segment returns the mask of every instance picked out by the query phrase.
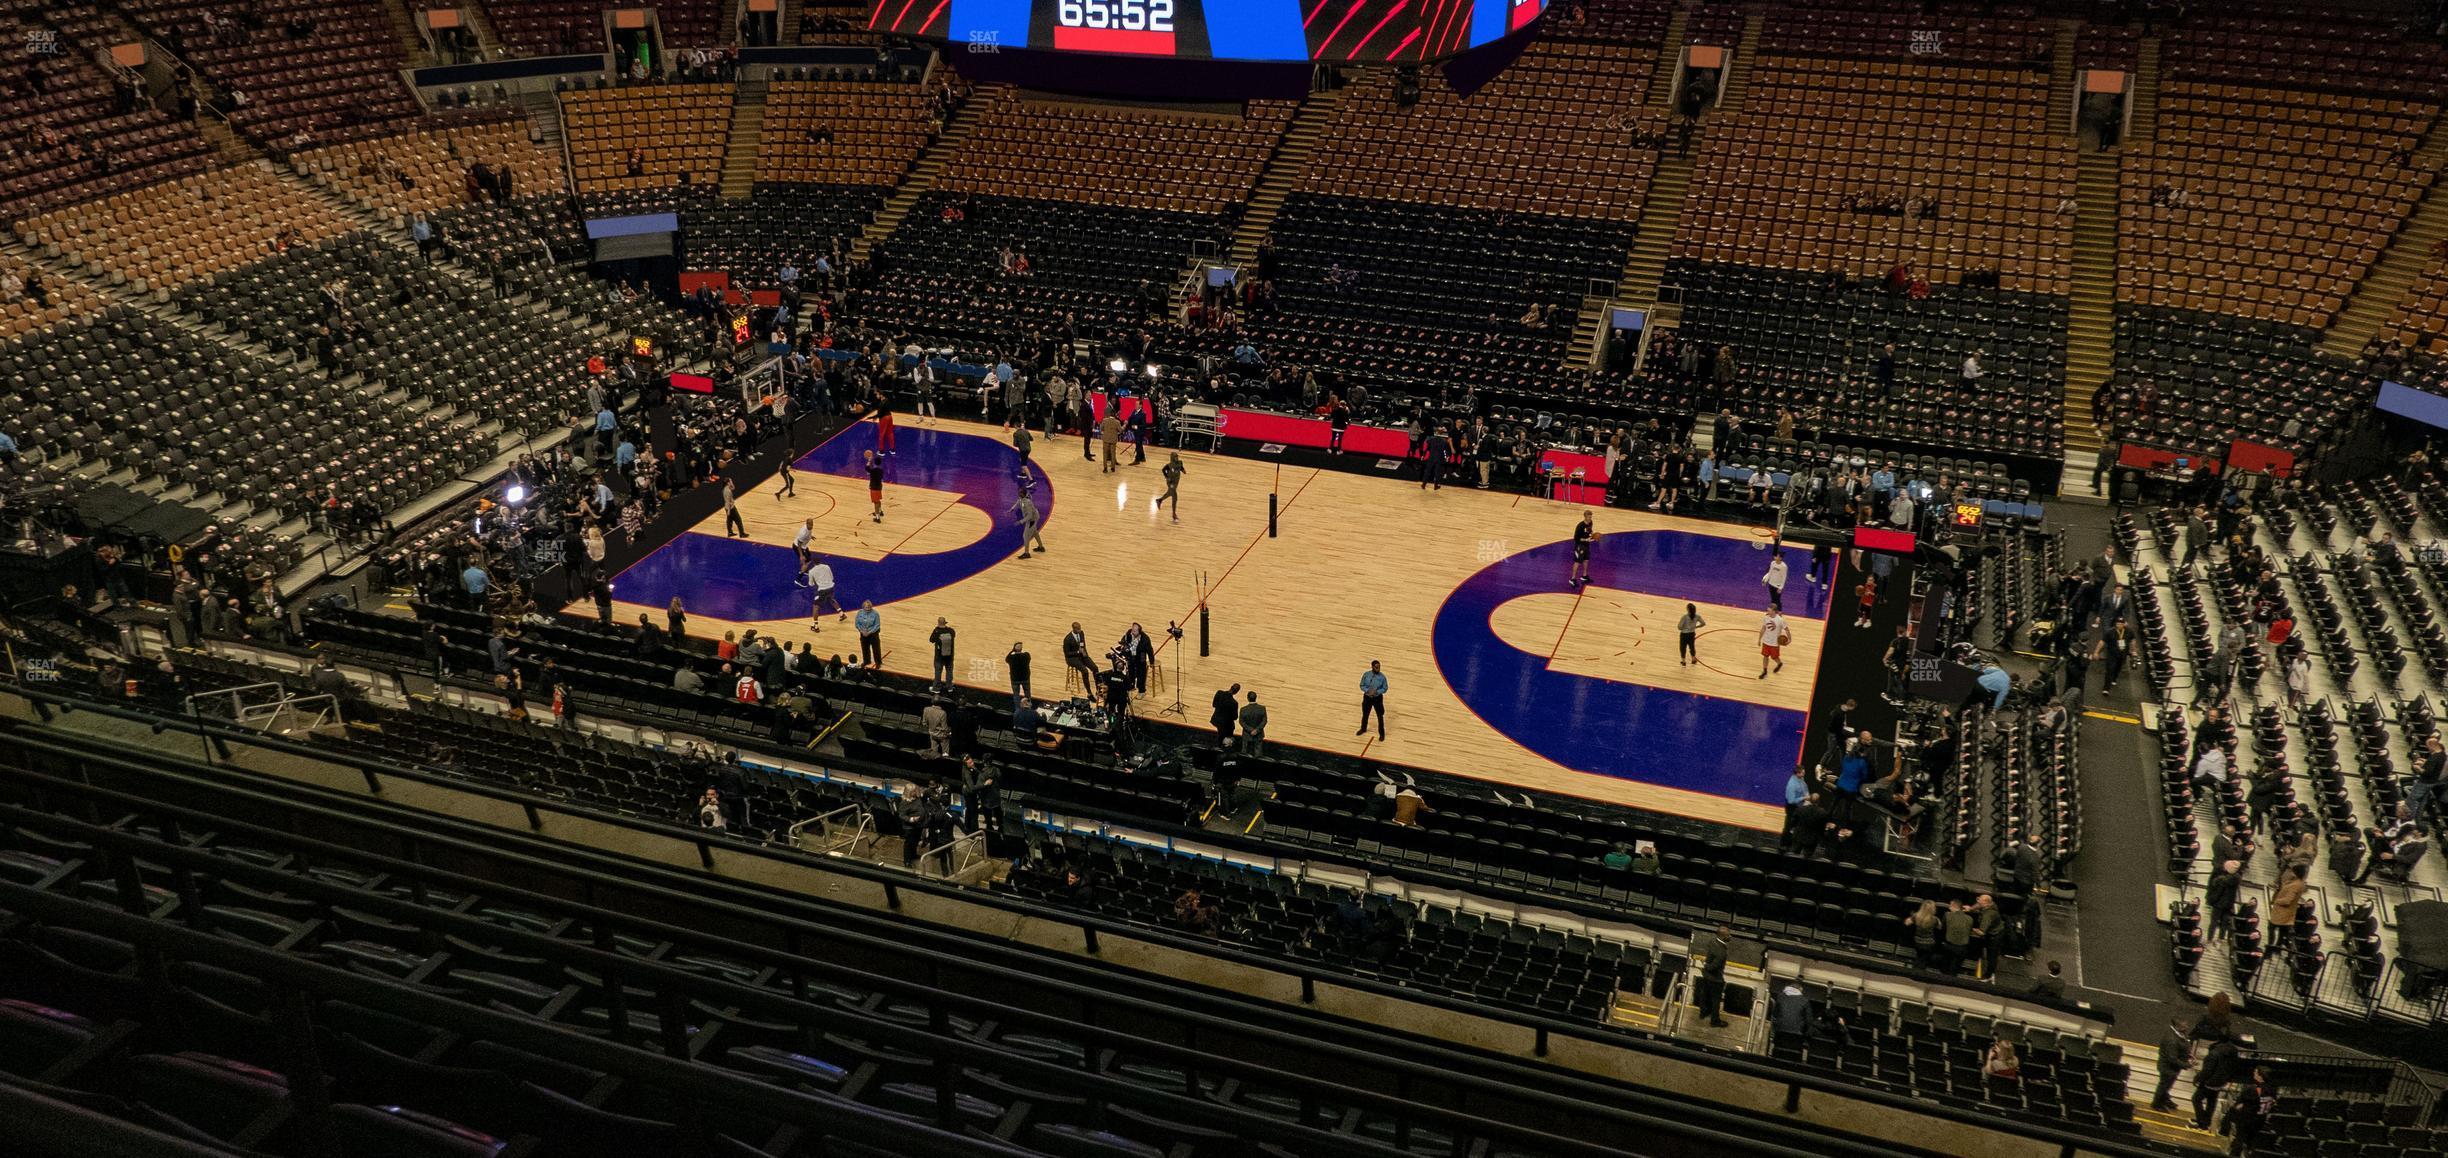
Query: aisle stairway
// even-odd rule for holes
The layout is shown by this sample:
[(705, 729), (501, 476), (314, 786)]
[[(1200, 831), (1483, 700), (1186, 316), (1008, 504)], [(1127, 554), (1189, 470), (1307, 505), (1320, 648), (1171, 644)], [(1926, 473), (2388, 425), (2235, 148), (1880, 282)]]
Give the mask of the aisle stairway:
[[(2227, 1139), (2214, 1132), (2198, 1130), (2192, 1127), (2190, 1100), (2194, 1091), (2191, 1069), (2181, 1074), (2169, 1094), (2177, 1109), (2168, 1112), (2149, 1108), (2158, 1082), (2156, 1046), (2112, 1037), (2108, 1042), (2121, 1048), (2128, 1069), (2127, 1092), (2134, 1109), (2135, 1122), (2147, 1142), (2223, 1153), (2228, 1149)], [(2154, 1027), (2138, 1026), (2132, 1030), (2139, 1035)]]
[(412, 68), (435, 63), (434, 55), (427, 51), (406, 0), (385, 0), (383, 5), (387, 22), (400, 46), (406, 60)]
[[(1673, 148), (1671, 144), (1661, 152), (1642, 204), (1633, 241), (1617, 279), (1610, 305), (1649, 310), (1656, 301), (1702, 139), (1697, 133), (1686, 150)], [(1585, 308), (1567, 354), (1568, 366), (1591, 365), (1601, 348), (1604, 323), (1610, 312), (1604, 308)], [(1657, 76), (1671, 77), (1673, 66), (1683, 50), (1685, 10), (1677, 8), (1661, 50)], [(1725, 78), (1727, 107), (1739, 102), (1743, 76), (1739, 55)], [(1671, 81), (1662, 81), (1650, 97), (1652, 107), (1672, 108)], [(1745, 22), (1743, 54), (1756, 47), (1760, 18), (1755, 15)], [(1726, 116), (1722, 108), (1714, 116)]]
[(1635, 237), (1617, 283), (1616, 300), (1642, 307), (1655, 300), (1665, 271), (1700, 144), (1696, 139), (1689, 151), (1679, 154), (1669, 149), (1661, 155), (1642, 206)]
[(768, 84), (763, 80), (743, 78), (738, 82), (719, 193), (726, 199), (742, 199), (751, 195), (755, 179)]
[(896, 192), (853, 243), (850, 256), (853, 261), (867, 260), (874, 248), (890, 235), (919, 199), (932, 190), (963, 143), (979, 126), (992, 94), (983, 88), (972, 93), (965, 103), (947, 120), (943, 133), (922, 152), (897, 187)]
[(2148, 141), (2155, 139), (2156, 106), (2160, 72), (2160, 40), (2155, 37), (2146, 37), (2140, 41), (2130, 100), (2131, 104), (2127, 140)]
[(1747, 75), (1758, 55), (1760, 38), (1764, 17), (1755, 11), (1747, 15), (1738, 48), (1732, 55), (1721, 82), (1719, 112), (1739, 111), (1743, 106)]
[(1688, 7), (1678, 4), (1674, 9), (1659, 52), (1657, 63), (1651, 74), (1650, 87), (1645, 104), (1652, 109), (1671, 112), (1673, 108), (1679, 67), (1688, 33)]
[(2437, 119), (2416, 150), (2413, 167), (2433, 172), (2432, 184), (2375, 264), (2365, 273), (2320, 342), (2323, 351), (2350, 357), (2361, 353), (2395, 312), (2448, 234), (2448, 194), (2442, 194), (2443, 175), (2448, 175), (2448, 115)]
[(2074, 47), (2080, 20), (2067, 19), (2056, 22), (2052, 43), (2048, 113), (2047, 124), (2051, 133), (2071, 133), (2075, 106), (2074, 96), (2077, 74), (2074, 56)]
[(2069, 451), (2097, 452), (2101, 445), (2101, 433), (2091, 423), (2093, 397), (2107, 383), (2113, 370), (2120, 152), (2093, 150), (2079, 157), (2076, 218), (2074, 226), (2073, 274), (2067, 343), (2067, 376), (2064, 386), (2066, 444)]
[(509, 55), (491, 24), (482, 3), (460, 3), (459, 9), (468, 29), (474, 35), (482, 60), (501, 60)]
[[(1313, 152), (1348, 89), (1340, 88), (1313, 93), (1306, 99), (1277, 142), (1256, 183), (1243, 205), (1242, 214), (1225, 248), (1221, 264), (1240, 269), (1255, 269), (1260, 242), (1266, 237), (1288, 197), (1299, 188)], [(1171, 307), (1176, 316), (1186, 308), (1199, 283), (1196, 259), (1174, 283)]]
[(206, 111), (194, 121), (201, 137), (212, 146), (218, 159), (223, 163), (243, 163), (262, 159), (263, 155), (257, 148), (235, 133), (224, 119)]
[(1607, 1019), (1608, 1024), (1654, 1033), (1660, 1030), (1664, 1008), (1659, 1000), (1640, 990), (1618, 990)]

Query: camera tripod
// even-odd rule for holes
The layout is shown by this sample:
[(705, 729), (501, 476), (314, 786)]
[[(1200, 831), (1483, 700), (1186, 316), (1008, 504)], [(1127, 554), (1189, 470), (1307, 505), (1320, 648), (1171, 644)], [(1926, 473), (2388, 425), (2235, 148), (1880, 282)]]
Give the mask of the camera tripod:
[[(1171, 670), (1173, 695), (1171, 702), (1159, 711), (1158, 715), (1169, 715), (1186, 720), (1186, 708), (1181, 696), (1182, 666), (1178, 659), (1169, 665)], [(1169, 626), (1168, 631), (1172, 642), (1179, 644), (1183, 635), (1179, 626)], [(1157, 676), (1161, 688), (1163, 674), (1161, 668)], [(1160, 652), (1156, 659), (1159, 664), (1164, 663)]]

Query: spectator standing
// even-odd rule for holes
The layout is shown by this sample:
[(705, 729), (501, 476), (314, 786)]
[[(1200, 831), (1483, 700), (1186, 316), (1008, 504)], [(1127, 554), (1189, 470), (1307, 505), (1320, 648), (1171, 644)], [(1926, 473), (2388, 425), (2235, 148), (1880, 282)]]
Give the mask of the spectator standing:
[(931, 758), (945, 758), (951, 755), (951, 729), (949, 716), (940, 697), (931, 698), (921, 713), (921, 721), (929, 740), (927, 754)]
[(1238, 715), (1243, 754), (1255, 758), (1262, 755), (1265, 729), (1268, 721), (1267, 709), (1260, 703), (1258, 693), (1250, 690), (1245, 704), (1240, 708)]
[(2206, 936), (2209, 941), (2227, 940), (2241, 884), (2241, 862), (2230, 859), (2222, 862), (2205, 887), (2204, 902), (2207, 925)]
[(2194, 1112), (2194, 1127), (2198, 1130), (2209, 1130), (2218, 1100), (2226, 1088), (2237, 1077), (2242, 1065), (2237, 1045), (2232, 1039), (2222, 1038), (2213, 1042), (2201, 1060), (2195, 1078), (2195, 1090), (2192, 1101)]
[(1237, 697), (1241, 687), (1236, 683), (1227, 688), (1218, 690), (1212, 698), (1211, 725), (1217, 731), (1220, 748), (1228, 748), (1232, 746), (1238, 711)]
[(1388, 690), (1388, 680), (1382, 672), (1380, 661), (1372, 660), (1368, 671), (1359, 678), (1362, 696), (1360, 728), (1355, 732), (1355, 736), (1365, 735), (1368, 730), (1369, 721), (1372, 714), (1376, 717), (1379, 741), (1385, 740), (1384, 698)]
[(956, 634), (944, 617), (939, 617), (929, 636), (932, 664), (931, 682), (937, 687), (947, 689), (953, 685), (953, 666)]
[(1015, 696), (1025, 699), (1031, 695), (1030, 682), (1031, 657), (1022, 643), (1016, 641), (1006, 656), (1005, 661), (1010, 677), (1011, 685)]
[(1967, 907), (1960, 901), (1951, 901), (1941, 918), (1941, 932), (1943, 946), (1941, 967), (1950, 974), (1960, 972), (1962, 964), (1972, 953), (1975, 921)]
[(1723, 1018), (1721, 1005), (1724, 987), (1724, 972), (1730, 950), (1730, 926), (1720, 925), (1715, 930), (1694, 935), (1690, 946), (1695, 964), (1692, 1001), (1696, 1015), (1705, 1017), (1709, 1026), (1721, 1028), (1727, 1025)]
[(867, 667), (880, 668), (882, 652), (880, 644), (880, 630), (881, 618), (871, 601), (863, 601), (860, 610), (854, 615), (853, 626), (859, 640), (861, 663)]

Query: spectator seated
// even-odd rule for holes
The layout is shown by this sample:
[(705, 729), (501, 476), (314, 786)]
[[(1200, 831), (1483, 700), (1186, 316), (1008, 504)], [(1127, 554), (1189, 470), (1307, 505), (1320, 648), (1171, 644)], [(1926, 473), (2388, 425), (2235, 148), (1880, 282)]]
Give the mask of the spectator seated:
[(1587, 0), (1587, 2), (1564, 5), (1551, 15), (1542, 30), (1542, 38), (1548, 40), (1586, 40), (1654, 48), (1661, 43), (1670, 25), (1673, 5), (1665, 0)]
[(107, 306), (108, 300), (78, 279), (60, 277), (9, 255), (0, 254), (0, 342), (5, 342), (42, 328), (87, 317)]
[(649, 85), (622, 89), (568, 92), (561, 95), (563, 124), (572, 163), (575, 190), (582, 195), (644, 191), (670, 192), (673, 186), (684, 186), (683, 194), (712, 196), (719, 184), (730, 123), (733, 92), (729, 85)]
[(1386, 199), (1499, 212), (1634, 221), (1645, 196), (1666, 122), (1644, 106), (1653, 53), (1591, 42), (1534, 41), (1511, 66), (1466, 99), (1432, 76), (1414, 105), (1397, 102), (1394, 73), (1381, 69), (1354, 80), (1322, 135), (1299, 188), (1325, 196)]
[(584, 0), (485, 0), (484, 7), (488, 20), (506, 47), (515, 55), (600, 54), (606, 50), (601, 6)]
[[(932, 192), (921, 198), (874, 256), (878, 283), (868, 291), (862, 316), (872, 328), (981, 347), (1014, 341), (1025, 330), (1056, 332), (1073, 325), (1083, 334), (1132, 325), (1162, 308), (1165, 285), (1184, 267), (1196, 240), (1215, 240), (1223, 229), (1212, 215), (1136, 208), (1091, 199), (1066, 202)], [(1002, 261), (1005, 253), (1027, 258), (1025, 269)]]
[[(0, 214), (11, 221), (85, 199), (150, 184), (203, 169), (210, 147), (189, 127), (154, 105), (139, 76), (97, 65), (92, 54), (117, 37), (95, 27), (94, 9), (84, 4), (34, 6), (19, 4), (0, 14), (0, 39), (30, 54), (0, 85), (0, 172)], [(37, 52), (41, 43), (54, 44), (57, 52)]]
[[(1252, 101), (1241, 116), (1090, 105), (1024, 96), (1018, 89), (1002, 86), (976, 92), (978, 125), (949, 164), (937, 188), (951, 192), (1099, 204), (1200, 215), (1219, 215), (1247, 195), (1292, 113), (1290, 104), (1276, 101)], [(923, 104), (923, 91), (912, 87), (908, 99)]]
[(172, 288), (294, 247), (338, 236), (351, 228), (346, 219), (314, 195), (285, 183), (265, 165), (243, 165), (201, 174), (36, 216), (17, 223), (17, 237), (29, 247), (57, 252), (95, 274), (142, 288)]
[(2059, 209), (2075, 193), (2072, 141), (2048, 123), (2047, 74), (2018, 68), (1844, 60), (1771, 54), (1756, 60), (1742, 111), (1716, 115), (1700, 153), (1672, 248), (1673, 257), (1869, 279), (1901, 263), (1932, 286), (1982, 281), (2018, 293), (2062, 298), (2071, 292), (2073, 215)]
[(875, 185), (758, 184), (749, 200), (706, 201), (681, 212), (691, 268), (728, 272), (735, 288), (777, 289), (780, 271), (786, 264), (798, 269), (802, 288), (815, 288), (821, 280), (815, 261), (824, 254), (838, 271), (850, 246), (888, 198), (890, 187)]
[(399, 221), (471, 202), (468, 186), (471, 166), (480, 163), (510, 170), (513, 196), (522, 190), (538, 194), (557, 194), (568, 186), (559, 152), (538, 147), (530, 138), (526, 118), (514, 114), (456, 114), (424, 123), (404, 133), (311, 151), (293, 158), (293, 164), (306, 177), (334, 189), (352, 201)]
[[(1704, 352), (1731, 348), (1735, 364), (1729, 383), (1704, 353), (1685, 377), (1697, 387), (1719, 382), (1717, 403), (1759, 418), (1785, 412), (1831, 439), (2026, 461), (2016, 473), (2054, 479), (2063, 439), (2059, 392), (2064, 373), (2066, 301), (2010, 290), (1949, 286), (1920, 298), (1803, 274), (1725, 264), (1679, 262), (1667, 276), (1686, 291), (1679, 340)], [(1878, 360), (1889, 343), (1896, 347), (1893, 389), (1881, 389)], [(1964, 380), (1964, 361), (1977, 352), (1982, 373), (1975, 384)]]
[(927, 119), (931, 109), (929, 90), (917, 85), (870, 82), (818, 82), (782, 79), (769, 85), (755, 176), (759, 183), (888, 186), (898, 183), (928, 142)]
[(2179, 68), (2159, 92), (2156, 136), (2128, 146), (2121, 182), (2117, 275), (2119, 302), (2203, 314), (2233, 315), (2312, 330), (2328, 326), (2437, 174), (2413, 163), (2415, 150), (2440, 108), (2404, 98), (2188, 80)]
[(2119, 305), (2116, 331), (2117, 371), (2104, 388), (2104, 407), (2126, 441), (2220, 459), (2239, 437), (2302, 455), (2374, 399), (2380, 379), (2370, 364), (2318, 351), (2316, 331), (2275, 320), (2212, 315), (2186, 310)]
[(392, 509), (455, 479), (460, 472), (492, 458), (490, 445), (471, 446), (470, 422), (437, 410), (366, 409), (383, 391), (379, 386), (339, 387), (324, 369), (281, 365), (201, 337), (184, 327), (166, 327), (126, 307), (114, 307), (88, 321), (56, 328), (0, 354), (13, 381), (25, 384), (29, 440), (56, 455), (72, 454), (192, 490), (190, 497), (302, 517), (336, 487)]
[(288, 254), (182, 292), (176, 304), (209, 320), (341, 376), (355, 373), (381, 388), (398, 389), (486, 422), (501, 422), (503, 435), (533, 435), (568, 421), (580, 401), (587, 357), (604, 343), (585, 330), (593, 316), (557, 321), (491, 296), (459, 279), (420, 264), (414, 255), (361, 235)]
[(272, 151), (283, 152), (384, 134), (416, 115), (418, 107), (398, 76), (407, 63), (382, 4), (365, 0), (130, 0), (121, 10), (192, 64), (213, 84), (232, 127)]

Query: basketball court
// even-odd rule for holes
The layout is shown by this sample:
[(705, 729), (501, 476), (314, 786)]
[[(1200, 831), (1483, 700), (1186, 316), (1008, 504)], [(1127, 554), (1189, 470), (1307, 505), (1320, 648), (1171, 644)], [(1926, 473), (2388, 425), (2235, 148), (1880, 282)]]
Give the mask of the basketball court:
[[(940, 616), (958, 631), (956, 678), (970, 686), (1008, 692), (1004, 655), (1017, 640), (1033, 654), (1033, 693), (1041, 700), (1067, 695), (1059, 640), (1078, 621), (1097, 659), (1136, 621), (1160, 646), (1157, 674), (1133, 708), (1146, 718), (1172, 703), (1177, 676), (1186, 723), (1205, 727), (1214, 691), (1238, 682), (1270, 708), (1269, 740), (1752, 828), (1776, 828), (1784, 782), (1800, 752), (1825, 629), (1826, 592), (1807, 583), (1808, 550), (1789, 546), (1784, 671), (1759, 678), (1766, 544), (1761, 529), (1456, 487), (1422, 491), (1407, 464), (1371, 459), (1371, 473), (1318, 470), (1185, 450), (1181, 518), (1155, 508), (1166, 450), (1109, 474), (1082, 458), (1079, 439), (1037, 439), (1028, 468), (1047, 550), (1022, 560), (1015, 502), (1022, 466), (1003, 429), (950, 420), (934, 427), (901, 426), (887, 468), (883, 520), (872, 519), (862, 455), (877, 441), (873, 424), (860, 423), (796, 461), (796, 496), (777, 497), (773, 480), (738, 499), (748, 535), (727, 537), (720, 511), (616, 577), (624, 621), (683, 598), (694, 635), (746, 629), (855, 659), (852, 625), (832, 618), (811, 629), (812, 593), (799, 583), (791, 544), (803, 521), (813, 520), (813, 546), (831, 565), (846, 610), (872, 600), (882, 616), (885, 667), (924, 678), (930, 671), (927, 635)], [(1359, 678), (1376, 659), (1389, 679), (1387, 739), (1359, 734)], [(1589, 510), (1600, 532), (1587, 587), (1569, 583), (1572, 527)], [(1678, 663), (1675, 626), (1688, 602), (1705, 618), (1695, 667)], [(1211, 655), (1197, 655), (1199, 578), (1207, 580)], [(1268, 536), (1268, 494), (1277, 495), (1279, 535)], [(1180, 623), (1185, 641), (1166, 640), (1167, 623)]]

